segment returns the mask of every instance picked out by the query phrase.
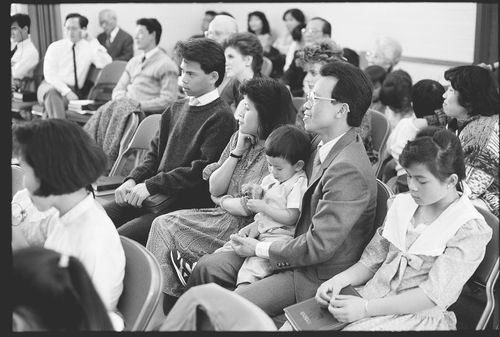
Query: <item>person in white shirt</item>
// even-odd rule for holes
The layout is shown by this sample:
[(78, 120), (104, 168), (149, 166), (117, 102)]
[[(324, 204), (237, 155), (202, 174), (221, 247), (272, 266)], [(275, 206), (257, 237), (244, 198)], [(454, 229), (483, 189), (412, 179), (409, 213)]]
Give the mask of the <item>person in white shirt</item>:
[(107, 158), (103, 151), (80, 126), (70, 121), (55, 119), (32, 120), (13, 129), (14, 152), (24, 172), (24, 189), (15, 194), (12, 201), (12, 249), (16, 250), (28, 246), (41, 246), (58, 252), (76, 257), (83, 263), (118, 330), (123, 327), (123, 321), (115, 314), (119, 298), (122, 292), (125, 269), (125, 256), (118, 232), (103, 208), (94, 198), (87, 188), (103, 173), (107, 163)]
[(39, 61), (39, 53), (29, 37), (31, 20), (28, 15), (19, 13), (11, 16), (11, 42), (12, 46), (11, 53), (11, 84), (13, 91), (22, 88), (23, 80), (33, 77), (33, 71)]
[(112, 62), (112, 58), (107, 52), (105, 48), (94, 38), (89, 35), (86, 30), (88, 22), (88, 18), (76, 13), (66, 15), (65, 24), (66, 39), (56, 41), (49, 45), (44, 60), (44, 80), (38, 89), (37, 94), (38, 101), (43, 104), (48, 117), (51, 118), (65, 118), (65, 111), (70, 100), (77, 100), (83, 98), (84, 94), (80, 91), (84, 86), (89, 69), (92, 63), (99, 69)]

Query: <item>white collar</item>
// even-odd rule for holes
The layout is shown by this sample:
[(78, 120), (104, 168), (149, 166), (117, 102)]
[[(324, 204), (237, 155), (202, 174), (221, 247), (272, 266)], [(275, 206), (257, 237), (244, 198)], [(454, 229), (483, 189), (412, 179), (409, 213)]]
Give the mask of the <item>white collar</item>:
[(18, 47), (19, 48), (31, 43), (31, 40), (29, 35), (25, 40), (21, 41), (16, 44)]
[[(304, 170), (301, 170), (297, 172), (291, 177), (285, 181), (281, 183), (284, 186), (292, 186), (296, 183), (298, 179), (302, 177), (307, 179), (307, 176)], [(272, 174), (269, 174), (270, 178), (270, 183), (266, 186), (266, 190), (268, 189), (272, 186), (276, 184), (280, 184), (280, 183), (277, 179), (276, 180)]]
[(408, 249), (406, 249), (406, 234), (413, 216), (418, 206), (409, 193), (403, 193), (397, 195), (387, 213), (382, 234), (382, 236), (403, 252), (416, 255), (437, 256), (441, 255), (446, 247), (447, 242), (452, 238), (463, 224), (473, 219), (484, 219), (482, 215), (477, 211), (470, 201), (466, 194), (464, 194), (450, 205), (431, 223), (424, 230)]
[(110, 36), (110, 42), (114, 42), (113, 41), (117, 34), (119, 30), (119, 27), (117, 26), (111, 31)]
[(72, 208), (62, 216), (60, 217), (60, 221), (65, 225), (69, 225), (75, 222), (78, 222), (78, 220), (84, 212), (88, 210), (91, 206), (92, 207), (95, 202), (94, 198), (91, 192), (88, 195)]
[(323, 143), (323, 140), (320, 141), (318, 145), (319, 157), (321, 163), (323, 163), (332, 148), (345, 133), (345, 132), (343, 133), (337, 137), (331, 140), (326, 143)]
[(146, 59), (148, 59), (154, 55), (155, 53), (159, 52), (159, 49), (157, 45), (156, 47), (149, 51), (143, 55)]
[[(198, 97), (189, 97), (189, 105), (202, 106), (206, 105), (212, 102), (218, 98), (219, 98), (219, 93), (217, 89), (217, 88), (209, 92)], [(198, 101), (196, 105), (193, 103), (195, 99)]]

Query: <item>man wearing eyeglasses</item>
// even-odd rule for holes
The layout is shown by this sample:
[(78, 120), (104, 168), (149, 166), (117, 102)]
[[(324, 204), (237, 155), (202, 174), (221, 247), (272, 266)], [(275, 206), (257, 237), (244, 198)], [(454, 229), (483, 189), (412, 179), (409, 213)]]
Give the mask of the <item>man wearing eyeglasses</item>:
[[(302, 34), (302, 38), (306, 47), (321, 39), (327, 38), (331, 38), (331, 24), (326, 20), (319, 17), (314, 17), (307, 23), (306, 27), (301, 30)], [(290, 66), (281, 78), (284, 84), (288, 86), (291, 92), (293, 97), (303, 97), (304, 93), (302, 85), (306, 72), (297, 63), (298, 56), (296, 50), (293, 60), (290, 65)]]
[(363, 117), (370, 104), (372, 88), (369, 80), (360, 69), (346, 62), (334, 61), (323, 66), (320, 71), (320, 77), (308, 97), (304, 119), (306, 131), (318, 133), (320, 140), (318, 147), (312, 154), (306, 168), (309, 179), (309, 185), (302, 199), (301, 215), (295, 226), (295, 234), (293, 240), (269, 243), (233, 234), (230, 241), (234, 251), (205, 255), (197, 262), (186, 287), (212, 282), (234, 290), (237, 273), (246, 256), (257, 256), (268, 259), (275, 273), (242, 288), (237, 288), (236, 292), (261, 308), (279, 324), (284, 322), (283, 308), (315, 296), (316, 290), (321, 283), (356, 263), (373, 234), (376, 203), (376, 180), (362, 141), (354, 128), (360, 125)]

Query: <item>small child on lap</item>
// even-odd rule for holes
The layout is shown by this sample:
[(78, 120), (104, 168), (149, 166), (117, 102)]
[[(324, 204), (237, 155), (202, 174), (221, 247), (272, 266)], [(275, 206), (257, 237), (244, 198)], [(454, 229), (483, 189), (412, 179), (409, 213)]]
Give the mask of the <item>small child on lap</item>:
[[(278, 128), (271, 133), (265, 143), (266, 158), (268, 163), (270, 174), (264, 177), (261, 184), (243, 185), (243, 192), (251, 197), (247, 203), (247, 207), (256, 214), (253, 222), (240, 230), (237, 235), (252, 237), (264, 242), (271, 242), (279, 240), (289, 240), (293, 238), (296, 223), (299, 217), (302, 197), (307, 188), (307, 177), (303, 169), (306, 161), (311, 151), (310, 142), (306, 133), (295, 126), (287, 125)], [(267, 259), (253, 256), (246, 258), (239, 271), (236, 285), (240, 287), (252, 283), (265, 277), (272, 273), (272, 269)], [(224, 246), (215, 251), (215, 253), (233, 250), (229, 241)], [(220, 204), (223, 208), (223, 199)]]

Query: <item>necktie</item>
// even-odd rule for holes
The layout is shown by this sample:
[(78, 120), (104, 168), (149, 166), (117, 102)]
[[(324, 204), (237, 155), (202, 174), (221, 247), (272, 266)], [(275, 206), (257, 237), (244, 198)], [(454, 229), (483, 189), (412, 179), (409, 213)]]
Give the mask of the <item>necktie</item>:
[(14, 49), (11, 50), (11, 57), (10, 55), (11, 59), (15, 53), (17, 49), (17, 44)]
[(146, 56), (143, 56), (142, 61), (142, 63), (144, 63), (146, 59)]
[(106, 38), (105, 45), (106, 49), (109, 49), (110, 45), (111, 45), (110, 34), (106, 34)]
[(78, 81), (77, 72), (76, 59), (75, 50), (76, 44), (73, 44), (72, 49), (73, 57), (74, 75), (74, 80), (75, 84), (74, 85), (77, 96), (78, 94), (79, 89), (78, 86)]
[(313, 162), (313, 166), (311, 176), (310, 182), (312, 183), (316, 178), (320, 170), (321, 164), (319, 153), (320, 146), (318, 146), (315, 157)]

